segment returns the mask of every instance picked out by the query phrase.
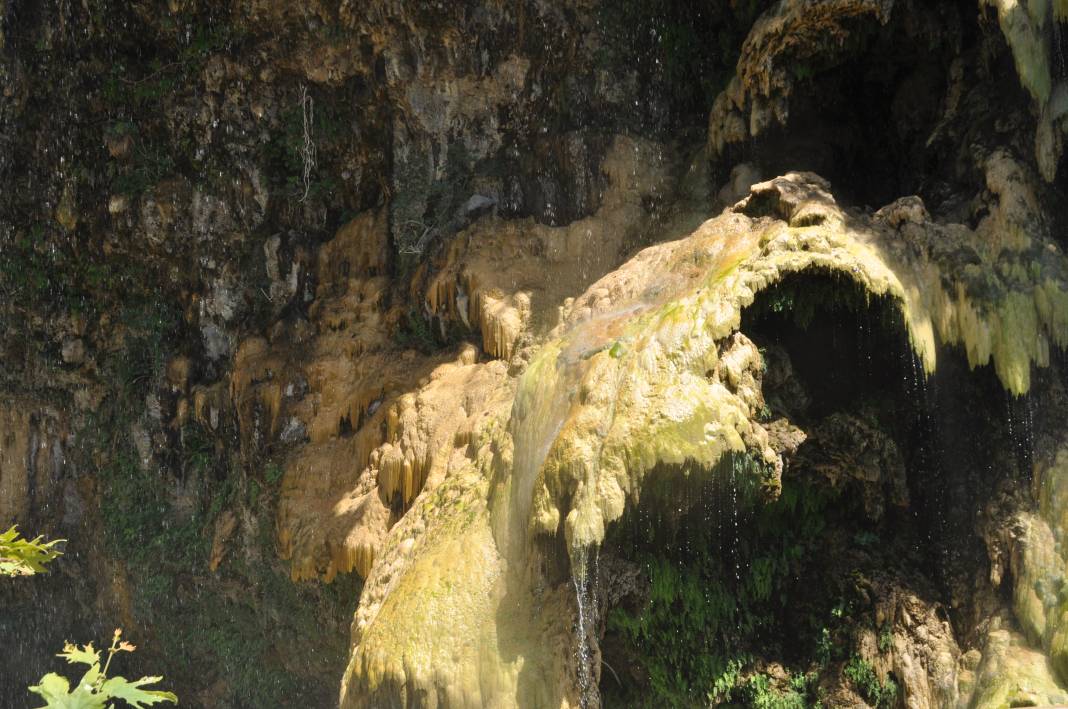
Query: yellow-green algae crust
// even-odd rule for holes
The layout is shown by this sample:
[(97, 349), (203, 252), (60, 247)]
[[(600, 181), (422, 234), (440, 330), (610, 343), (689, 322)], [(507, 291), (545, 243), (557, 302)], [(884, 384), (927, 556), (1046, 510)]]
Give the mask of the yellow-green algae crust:
[(983, 651), (982, 662), (977, 671), (976, 683), (970, 704), (974, 709), (1005, 709), (1028, 706), (1045, 707), (1064, 706), (1068, 699), (1068, 694), (1059, 685), (1047, 658), (1037, 651), (1027, 646), (1025, 639), (1018, 634), (1005, 629), (996, 629), (988, 634)]
[(1036, 514), (1023, 514), (1018, 522), (1019, 538), (1013, 557), (1014, 589), (1014, 611), (1022, 627), (1034, 643), (1048, 652), (1051, 663), (1060, 677), (1068, 679), (1068, 599), (1064, 592), (1068, 574), (1068, 439), (1062, 439), (1049, 458), (1036, 463), (1033, 477), (1034, 495), (1038, 508)]
[(550, 580), (540, 559), (538, 538), (550, 539), (562, 529), (574, 559), (603, 541), (606, 528), (638, 499), (645, 475), (657, 467), (713, 471), (725, 453), (743, 454), (759, 463), (756, 483), (774, 495), (781, 463), (758, 419), (761, 357), (753, 344), (737, 332), (742, 311), (759, 293), (790, 273), (814, 271), (847, 275), (871, 294), (897, 303), (912, 346), (927, 372), (935, 371), (939, 344), (962, 345), (973, 367), (991, 362), (1006, 389), (1017, 394), (1028, 391), (1032, 366), (1048, 363), (1050, 343), (1063, 347), (1068, 338), (1064, 259), (1037, 234), (1014, 235), (995, 250), (963, 225), (933, 225), (920, 205), (898, 202), (870, 217), (841, 211), (818, 176), (795, 173), (755, 187), (750, 199), (703, 225), (689, 238), (648, 248), (564, 307), (561, 323), (534, 357), (517, 383), (511, 414), (501, 414), (493, 435), (459, 456), (441, 490), (453, 490), (451, 499), (424, 494), (393, 530), (369, 577), (354, 625), (354, 647), (342, 692), (342, 707), (415, 702), (428, 706), (577, 706), (574, 666), (575, 595), (570, 583)]
[(508, 562), (493, 539), (487, 505), (488, 487), (497, 466), (511, 466), (511, 438), (501, 432), (499, 419), (490, 419), (474, 444), (474, 461), (457, 449), (446, 480), (430, 493), (418, 497), (413, 508), (395, 525), (370, 575), (353, 624), (353, 646), (341, 688), (340, 707), (412, 706), (506, 708), (522, 703), (528, 706), (577, 707), (573, 686), (574, 665), (570, 638), (572, 596), (567, 588), (541, 589), (531, 581), (530, 570)]
[[(628, 498), (637, 500), (644, 475), (657, 465), (678, 465), (710, 470), (725, 452), (744, 452), (774, 468), (780, 464), (756, 418), (760, 393), (732, 386), (721, 366), (722, 345), (739, 326), (742, 312), (760, 292), (790, 273), (814, 271), (847, 275), (873, 296), (887, 296), (897, 303), (913, 347), (927, 372), (935, 371), (938, 344), (961, 344), (972, 367), (992, 362), (1005, 388), (1017, 395), (1029, 390), (1032, 365), (1048, 365), (1050, 341), (1063, 346), (1067, 338), (1068, 293), (1041, 266), (1035, 273), (1042, 281), (1028, 284), (1017, 270), (1002, 278), (995, 263), (985, 263), (971, 231), (958, 225), (940, 226), (922, 222), (890, 224), (849, 215), (839, 209), (818, 177), (794, 174), (756, 187), (748, 202), (708, 223), (684, 241), (653, 247), (595, 285), (571, 307), (569, 317), (545, 352), (555, 353), (556, 372), (546, 373), (546, 355), (519, 380), (520, 397), (568, 401), (567, 412), (547, 450), (536, 480), (530, 512), (532, 529), (555, 534), (562, 517), (570, 549), (599, 545), (608, 525), (622, 515)], [(744, 214), (761, 204), (773, 216), (755, 219)], [(513, 425), (520, 431), (528, 424), (519, 407)], [(526, 491), (514, 490), (513, 497), (522, 499)], [(568, 397), (553, 388), (567, 386)], [(514, 484), (529, 484), (516, 475)], [(954, 273), (954, 262), (965, 264)], [(747, 366), (759, 367), (758, 357)]]
[[(1046, 104), (1051, 92), (1050, 52), (1051, 22), (1054, 14), (1049, 0), (981, 0), (981, 4), (992, 6), (997, 12), (999, 24), (1012, 51), (1020, 81), (1040, 105)], [(1065, 4), (1059, 0), (1055, 0), (1054, 5), (1058, 18), (1064, 16)]]

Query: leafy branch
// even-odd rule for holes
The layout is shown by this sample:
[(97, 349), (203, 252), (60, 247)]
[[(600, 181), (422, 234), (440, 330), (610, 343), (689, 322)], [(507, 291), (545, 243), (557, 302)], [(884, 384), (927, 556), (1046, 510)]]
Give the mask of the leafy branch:
[(132, 652), (136, 649), (134, 645), (121, 640), (121, 630), (116, 628), (105, 664), (101, 670), (101, 652), (94, 649), (92, 643), (80, 647), (67, 642), (62, 652), (56, 655), (67, 660), (68, 664), (83, 664), (90, 667), (72, 690), (68, 679), (54, 673), (45, 674), (38, 685), (32, 686), (28, 690), (46, 699), (47, 705), (38, 709), (108, 709), (110, 700), (122, 700), (135, 709), (140, 709), (163, 702), (179, 703), (176, 695), (166, 691), (143, 689), (143, 687), (160, 682), (163, 678), (158, 676), (150, 676), (131, 681), (119, 676), (108, 678), (107, 674), (114, 656), (121, 652)]
[(54, 547), (65, 540), (55, 540), (48, 542), (43, 542), (43, 537), (39, 536), (30, 541), (19, 536), (16, 525), (0, 534), (0, 576), (26, 576), (46, 572), (45, 565), (63, 553)]

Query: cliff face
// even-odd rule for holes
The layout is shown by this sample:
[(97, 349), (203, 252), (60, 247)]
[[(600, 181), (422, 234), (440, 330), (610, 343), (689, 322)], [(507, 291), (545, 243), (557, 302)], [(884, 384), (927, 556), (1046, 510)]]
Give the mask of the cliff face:
[(1064, 360), (1068, 336), (1068, 260), (1064, 258), (1062, 9), (1057, 3), (864, 1), (687, 3), (484, 3), (88, 2), (0, 0), (0, 522), (71, 541), (50, 575), (0, 588), (0, 628), (16, 650), (0, 698), (17, 707), (60, 643), (120, 625), (148, 651), (142, 660), (193, 706), (334, 705), (353, 706), (581, 706), (647, 701), (994, 707), (1063, 702), (1068, 624), (1062, 605)]

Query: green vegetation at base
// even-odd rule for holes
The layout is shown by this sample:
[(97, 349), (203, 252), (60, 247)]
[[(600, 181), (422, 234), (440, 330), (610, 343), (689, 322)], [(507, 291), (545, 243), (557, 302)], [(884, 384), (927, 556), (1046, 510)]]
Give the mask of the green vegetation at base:
[[(849, 654), (857, 618), (863, 614), (846, 581), (840, 586), (820, 579), (826, 536), (845, 519), (860, 519), (848, 497), (827, 487), (786, 478), (779, 500), (748, 510), (743, 486), (685, 492), (682, 497), (699, 503), (672, 523), (653, 511), (657, 505), (646, 500), (645, 513), (622, 520), (611, 547), (634, 550), (627, 556), (641, 567), (649, 584), (643, 603), (625, 602), (611, 610), (607, 618), (606, 660), (614, 669), (604, 675), (601, 688), (608, 703), (630, 706), (743, 706), (758, 709), (802, 709), (828, 706), (819, 678), (843, 671), (859, 694), (876, 707), (892, 706), (897, 688), (892, 679), (881, 683), (871, 665)], [(885, 629), (879, 637), (882, 652), (889, 636)], [(772, 673), (769, 660), (779, 667)]]
[(889, 709), (895, 705), (898, 688), (893, 679), (888, 679), (884, 682), (879, 679), (871, 663), (857, 656), (853, 656), (845, 666), (844, 673), (861, 696), (876, 709)]
[[(229, 422), (215, 432), (192, 422), (177, 430), (155, 430), (144, 416), (146, 392), (157, 390), (165, 363), (179, 342), (179, 317), (158, 301), (129, 302), (117, 312), (122, 328), (121, 347), (106, 355), (101, 364), (112, 390), (74, 437), (80, 445), (71, 452), (80, 468), (94, 470), (99, 494), (104, 554), (117, 562), (129, 590), (134, 627), (129, 628), (145, 639), (144, 662), (151, 667), (164, 667), (169, 681), (184, 694), (196, 691), (201, 701), (239, 707), (284, 706), (292, 696), (306, 697), (315, 706), (336, 693), (328, 681), (341, 673), (347, 650), (347, 630), (362, 584), (356, 576), (339, 578), (331, 586), (292, 583), (286, 565), (278, 559), (273, 532), (281, 465), (267, 455), (265, 469), (254, 469), (218, 441), (234, 434)], [(214, 572), (209, 565), (217, 523), (224, 514), (236, 520), (223, 563)]]
[(817, 673), (812, 673), (789, 676), (784, 689), (777, 689), (768, 675), (763, 673), (750, 676), (739, 688), (730, 690), (728, 694), (738, 695), (742, 702), (755, 709), (816, 709), (824, 706), (816, 685)]
[(111, 645), (107, 650), (108, 656), (101, 669), (101, 652), (94, 649), (92, 643), (79, 647), (68, 642), (57, 656), (66, 660), (68, 664), (81, 664), (89, 667), (71, 690), (69, 679), (54, 673), (46, 674), (38, 684), (30, 687), (29, 691), (42, 697), (47, 703), (42, 709), (100, 709), (117, 706), (108, 702), (121, 701), (135, 709), (165, 702), (178, 704), (178, 697), (171, 692), (144, 688), (162, 681), (163, 677), (149, 676), (131, 681), (121, 676), (107, 677), (113, 659), (118, 653), (135, 651), (135, 646), (121, 639), (122, 631), (116, 628)]
[(757, 509), (742, 531), (728, 506), (734, 504), (729, 495), (724, 499), (725, 507), (688, 514), (671, 539), (664, 539), (661, 531), (671, 527), (652, 520), (642, 526), (647, 542), (635, 558), (650, 578), (648, 605), (632, 611), (622, 607), (614, 609), (608, 618), (608, 629), (626, 639), (649, 675), (650, 690), (657, 699), (684, 706), (703, 700), (722, 701), (743, 695), (768, 707), (768, 688), (755, 679), (744, 685), (736, 685), (739, 670), (752, 662), (746, 644), (774, 632), (778, 617), (790, 607), (789, 584), (807, 555), (816, 550), (816, 544), (826, 522), (826, 509), (834, 501), (826, 489), (804, 485), (784, 485), (780, 500)]
[[(239, 473), (227, 469), (201, 446), (201, 432), (187, 432), (178, 467), (186, 471), (184, 480), (141, 466), (131, 442), (121, 431), (112, 440), (116, 448), (100, 471), (106, 547), (109, 555), (122, 561), (131, 584), (134, 618), (153, 633), (153, 662), (164, 662), (176, 685), (204, 687), (206, 677), (221, 680), (226, 692), (218, 698), (242, 706), (283, 706), (287, 697), (320, 695), (311, 666), (318, 662), (311, 650), (331, 651), (339, 663), (344, 661), (347, 636), (340, 627), (333, 646), (323, 635), (323, 617), (342, 619), (350, 617), (359, 596), (359, 579), (346, 577), (327, 587), (293, 584), (275, 552), (272, 526), (275, 493)], [(236, 510), (241, 518), (251, 520), (253, 539), (242, 542), (218, 571), (211, 573), (208, 566), (214, 522), (223, 512)], [(299, 648), (307, 643), (307, 656)]]

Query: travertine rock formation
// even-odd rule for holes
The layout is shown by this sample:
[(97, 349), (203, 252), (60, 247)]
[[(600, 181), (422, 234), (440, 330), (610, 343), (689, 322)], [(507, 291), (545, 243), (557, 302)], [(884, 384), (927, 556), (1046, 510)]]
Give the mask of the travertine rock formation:
[[(567, 657), (552, 651), (569, 638), (580, 611), (569, 580), (555, 583), (543, 570), (543, 541), (562, 533), (577, 580), (586, 575), (588, 554), (603, 541), (606, 527), (640, 499), (644, 474), (660, 466), (682, 475), (718, 475), (727, 454), (753, 459), (751, 487), (765, 497), (776, 495), (782, 463), (757, 415), (762, 405), (760, 354), (738, 330), (741, 310), (786, 274), (808, 270), (839, 273), (858, 282), (868, 293), (896, 301), (914, 349), (928, 371), (935, 371), (937, 344), (962, 344), (974, 367), (992, 360), (1005, 388), (1026, 393), (1032, 365), (1046, 365), (1050, 342), (1063, 343), (1065, 262), (1043, 242), (1018, 241), (988, 257), (976, 252), (977, 236), (965, 226), (931, 224), (918, 200), (904, 200), (868, 217), (839, 208), (822, 179), (795, 173), (754, 187), (751, 196), (684, 239), (648, 248), (562, 308), (560, 323), (521, 373), (510, 408), (501, 400), (482, 415), (487, 428), (456, 449), (438, 490), (425, 492), (384, 540), (357, 615), (342, 705), (360, 706), (429, 696), (442, 705), (506, 705), (538, 684), (542, 702), (571, 706), (583, 703), (581, 673), (568, 682)], [(1014, 280), (989, 279), (1013, 261), (1013, 246), (1049, 253), (1045, 268)], [(935, 690), (933, 702), (956, 696), (953, 686)], [(968, 282), (978, 271), (986, 275), (982, 292)]]

